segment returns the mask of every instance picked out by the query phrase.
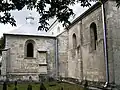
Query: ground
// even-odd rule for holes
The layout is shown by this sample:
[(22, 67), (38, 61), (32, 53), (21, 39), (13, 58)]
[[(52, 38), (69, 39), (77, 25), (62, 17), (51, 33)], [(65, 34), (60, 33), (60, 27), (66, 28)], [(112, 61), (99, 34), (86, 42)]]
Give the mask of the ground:
[[(47, 90), (62, 90), (61, 88), (63, 88), (63, 90), (78, 90), (82, 90), (84, 89), (79, 86), (80, 85), (75, 85), (66, 83), (62, 83), (50, 82), (49, 83), (47, 82), (45, 83), (44, 84)], [(27, 88), (28, 84), (17, 84), (17, 86), (18, 90), (27, 90)], [(32, 83), (32, 90), (40, 90), (40, 84)], [(9, 86), (8, 84), (8, 89), (6, 90), (14, 90), (14, 84), (10, 84)], [(2, 90), (2, 85), (0, 85), (0, 90)]]

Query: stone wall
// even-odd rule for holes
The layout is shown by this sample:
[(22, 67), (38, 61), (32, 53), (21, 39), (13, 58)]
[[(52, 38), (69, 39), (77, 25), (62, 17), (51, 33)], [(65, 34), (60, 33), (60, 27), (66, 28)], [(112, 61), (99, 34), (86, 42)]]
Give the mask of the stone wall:
[(105, 3), (105, 9), (106, 7), (105, 12), (106, 19), (107, 29), (107, 41), (108, 45), (107, 43), (108, 50), (109, 70), (109, 75), (110, 83), (115, 83), (120, 85), (120, 8), (116, 7), (116, 2), (112, 0), (111, 1), (107, 1), (106, 5)]
[[(9, 68), (9, 72), (8, 70), (9, 76), (13, 77), (12, 76), (12, 75), (15, 76), (22, 76), (27, 75), (32, 76), (36, 75), (38, 76), (40, 74), (48, 74), (50, 76), (55, 76), (56, 72), (55, 67), (55, 38), (51, 37), (42, 37), (26, 36), (21, 36), (17, 35), (19, 36), (11, 35), (5, 35), (6, 37), (6, 43), (5, 48), (9, 48), (10, 49), (9, 66), (8, 64)], [(27, 40), (31, 40), (35, 42), (34, 45), (34, 57), (32, 58), (27, 58), (25, 54), (25, 44)], [(41, 62), (42, 59), (46, 61), (45, 62)], [(44, 56), (39, 56), (39, 55), (43, 55)], [(39, 54), (42, 53), (44, 54)], [(41, 69), (43, 70), (40, 70)]]
[[(82, 75), (82, 71), (81, 67), (82, 69), (81, 62), (81, 43), (80, 38), (81, 40), (80, 35), (80, 29), (79, 25), (81, 24), (78, 23), (76, 24), (72, 27), (71, 28), (68, 33), (68, 39), (69, 37), (68, 41), (69, 39), (68, 43), (69, 41), (68, 48), (68, 77), (79, 79), (82, 79), (81, 73)], [(74, 44), (73, 39), (73, 34), (77, 35), (76, 36), (76, 41), (77, 45), (76, 46), (78, 47), (74, 48), (73, 47), (73, 42)]]
[[(68, 57), (68, 67), (69, 77), (81, 79), (86, 79), (92, 81), (106, 82), (104, 81), (106, 80), (105, 73), (105, 67), (104, 54), (103, 41), (103, 37), (102, 20), (102, 14), (101, 7), (100, 7), (95, 10), (92, 10), (92, 12), (88, 14), (79, 20), (79, 22), (78, 22), (70, 28), (68, 33), (69, 33), (68, 37), (69, 37)], [(96, 25), (97, 31), (97, 35), (96, 50), (90, 51), (91, 46), (90, 43), (90, 26), (93, 21)], [(73, 46), (72, 35), (75, 34), (76, 34), (77, 40), (77, 48), (75, 52), (76, 53), (74, 57), (72, 56), (73, 54)]]
[(65, 31), (59, 35), (57, 36), (58, 44), (57, 43), (58, 47), (58, 60), (59, 64), (58, 62), (59, 67), (58, 65), (59, 69), (59, 75), (63, 77), (67, 77), (68, 75), (68, 66), (67, 68), (68, 64), (68, 34), (67, 30)]
[[(33, 78), (37, 79), (38, 81), (38, 77), (37, 77), (40, 73), (44, 74), (48, 74), (50, 76), (55, 76), (58, 72), (60, 76), (73, 78), (81, 80), (81, 81), (86, 79), (87, 80), (91, 81), (106, 82), (106, 72), (104, 56), (103, 29), (102, 13), (102, 9), (103, 8), (99, 7), (98, 8), (94, 8), (91, 10), (89, 9), (86, 14), (81, 15), (81, 18), (72, 24), (69, 28), (69, 30), (66, 30), (55, 38), (51, 37), (40, 37), (26, 36), (6, 35), (6, 43), (5, 48), (9, 50), (3, 51), (2, 70), (2, 75), (6, 75), (6, 71), (10, 76), (11, 78), (14, 77), (18, 76), (18, 78), (23, 78), (21, 79), (27, 78), (28, 80), (29, 76), (34, 76)], [(115, 1), (110, 1), (108, 0), (105, 4), (105, 12), (107, 28), (107, 45), (108, 55), (109, 71), (109, 75), (110, 83), (113, 83), (120, 84), (120, 72), (119, 68), (120, 64), (120, 59), (119, 55), (120, 51), (119, 46), (120, 48), (119, 40), (120, 42), (120, 24), (119, 26), (120, 20), (119, 21), (120, 12), (120, 8), (117, 8), (116, 5)], [(34, 47), (34, 58), (26, 58), (25, 53), (25, 42), (28, 40), (32, 40), (35, 42)], [(96, 48), (95, 50), (91, 50), (91, 40), (90, 25), (94, 22), (96, 25), (97, 35)], [(74, 41), (76, 36), (76, 46), (74, 47), (73, 35), (75, 35), (74, 39)], [(45, 60), (45, 61), (41, 62), (41, 58)], [(41, 52), (43, 56), (40, 55)], [(41, 70), (40, 68), (41, 65)], [(43, 70), (44, 72), (41, 71)]]
[[(82, 26), (81, 24), (82, 28), (82, 53), (83, 69), (83, 75), (84, 77), (82, 78), (85, 78), (91, 81), (95, 81), (104, 82), (106, 81), (105, 72), (105, 67), (104, 54), (103, 39), (103, 33), (102, 18), (102, 14), (101, 7), (100, 7), (94, 11), (81, 20), (82, 22)], [(91, 41), (90, 34), (90, 26), (92, 22), (93, 24), (93, 21), (96, 25), (97, 33), (97, 35), (96, 50), (93, 50), (91, 53), (90, 48), (91, 48), (90, 41)]]

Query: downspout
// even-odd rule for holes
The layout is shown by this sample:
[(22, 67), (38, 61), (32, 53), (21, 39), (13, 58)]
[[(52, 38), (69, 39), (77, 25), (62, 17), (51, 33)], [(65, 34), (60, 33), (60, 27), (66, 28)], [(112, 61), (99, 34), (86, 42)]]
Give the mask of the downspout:
[(82, 48), (81, 50), (82, 41), (83, 37), (82, 39), (82, 19), (80, 22), (80, 42), (81, 40), (80, 45), (80, 55), (81, 55), (80, 59), (80, 63), (81, 67), (80, 65), (81, 73), (81, 81), (83, 81), (83, 63), (82, 59), (83, 61), (82, 56)]
[(107, 38), (106, 34), (107, 30), (106, 23), (105, 12), (104, 3), (101, 3), (102, 13), (103, 29), (104, 39), (104, 57), (106, 70), (106, 82), (104, 87), (108, 87), (107, 86), (109, 82), (109, 69), (108, 62), (108, 58), (107, 45)]

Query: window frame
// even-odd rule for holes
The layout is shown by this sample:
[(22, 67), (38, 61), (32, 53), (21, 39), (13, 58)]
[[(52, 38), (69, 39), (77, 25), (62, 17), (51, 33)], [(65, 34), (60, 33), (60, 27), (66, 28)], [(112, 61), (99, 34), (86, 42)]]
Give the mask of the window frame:
[(75, 33), (73, 33), (72, 38), (72, 48), (73, 48), (72, 52), (72, 56), (75, 57), (76, 55), (77, 43), (77, 37)]
[[(35, 42), (32, 40), (27, 40), (25, 43), (24, 54), (25, 58), (30, 58), (28, 59), (32, 58), (35, 58)], [(28, 57), (27, 52), (28, 52), (27, 48), (29, 47), (26, 46), (29, 46), (27, 45), (31, 43), (33, 45), (33, 49), (32, 47), (33, 52), (31, 53), (33, 53), (32, 57)]]
[(97, 43), (98, 37), (97, 30), (97, 26), (95, 22), (92, 22), (90, 25), (90, 45), (91, 51), (90, 49), (91, 52), (96, 50), (97, 48)]

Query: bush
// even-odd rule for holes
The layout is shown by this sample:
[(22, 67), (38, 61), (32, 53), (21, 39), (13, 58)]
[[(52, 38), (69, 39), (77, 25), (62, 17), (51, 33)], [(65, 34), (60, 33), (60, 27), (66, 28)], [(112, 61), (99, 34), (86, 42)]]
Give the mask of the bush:
[(63, 90), (63, 87), (60, 89)]
[(85, 79), (83, 86), (84, 84), (84, 90), (88, 90), (88, 87), (87, 89), (88, 85), (88, 81), (86, 80)]
[(39, 78), (40, 83), (41, 82), (45, 82), (47, 79), (46, 75), (45, 74), (41, 75), (40, 73)]
[(14, 90), (17, 90), (17, 87), (15, 85)]
[(53, 77), (48, 77), (48, 81), (50, 82), (55, 81)]
[(41, 83), (40, 88), (40, 90), (47, 90), (45, 87), (43, 83)]
[(7, 85), (5, 81), (3, 84), (3, 90), (7, 90)]
[(32, 90), (32, 85), (30, 83), (27, 88), (27, 90)]
[(17, 86), (17, 81), (15, 81), (14, 85)]

